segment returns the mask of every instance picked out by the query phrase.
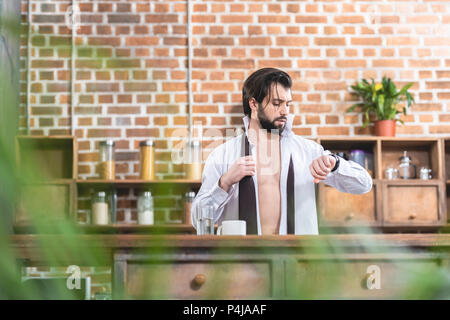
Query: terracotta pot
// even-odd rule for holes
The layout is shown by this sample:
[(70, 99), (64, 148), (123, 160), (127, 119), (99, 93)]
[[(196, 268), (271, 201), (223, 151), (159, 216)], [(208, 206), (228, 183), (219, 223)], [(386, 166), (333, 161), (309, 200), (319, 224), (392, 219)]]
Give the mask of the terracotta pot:
[(394, 137), (396, 132), (396, 120), (379, 120), (375, 121), (375, 135), (378, 136), (389, 136)]

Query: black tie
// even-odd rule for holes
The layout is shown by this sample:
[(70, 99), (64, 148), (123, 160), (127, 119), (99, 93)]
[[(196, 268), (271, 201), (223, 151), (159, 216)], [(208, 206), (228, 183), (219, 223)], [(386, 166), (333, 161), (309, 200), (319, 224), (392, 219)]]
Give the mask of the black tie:
[[(257, 234), (257, 217), (255, 188), (252, 176), (245, 176), (239, 183), (239, 220), (246, 220), (247, 234)], [(291, 155), (290, 160), (287, 183), (287, 234), (295, 234), (295, 199), (294, 188), (295, 184), (294, 177), (294, 170), (293, 161)], [(250, 156), (249, 143), (247, 136), (243, 134), (241, 153), (242, 156)]]

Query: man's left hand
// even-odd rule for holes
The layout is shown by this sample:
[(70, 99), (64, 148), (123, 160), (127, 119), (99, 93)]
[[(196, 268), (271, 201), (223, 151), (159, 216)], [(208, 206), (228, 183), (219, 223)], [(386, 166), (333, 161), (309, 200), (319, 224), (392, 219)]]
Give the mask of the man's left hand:
[(324, 155), (312, 161), (309, 168), (310, 168), (311, 173), (314, 178), (314, 183), (318, 183), (323, 180), (325, 180), (327, 175), (329, 174), (334, 167), (336, 163), (336, 159), (332, 156), (328, 155)]

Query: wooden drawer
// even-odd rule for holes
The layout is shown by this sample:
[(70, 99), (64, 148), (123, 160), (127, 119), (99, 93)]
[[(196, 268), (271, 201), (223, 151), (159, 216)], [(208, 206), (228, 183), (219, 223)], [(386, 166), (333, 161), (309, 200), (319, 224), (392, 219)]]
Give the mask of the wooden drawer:
[(174, 299), (240, 299), (267, 298), (271, 296), (271, 267), (269, 262), (231, 262), (225, 261), (219, 262), (209, 261), (207, 262), (194, 262), (140, 263), (129, 262), (127, 265), (125, 293), (128, 298)]
[(439, 261), (430, 259), (416, 260), (411, 258), (394, 260), (376, 259), (348, 259), (339, 261), (335, 260), (299, 260), (290, 276), (296, 281), (286, 280), (290, 295), (296, 298), (315, 299), (381, 299), (385, 298), (394, 299), (403, 299), (417, 292), (411, 291), (411, 287), (418, 278), (423, 278), (436, 273), (439, 268)]
[(374, 223), (376, 220), (376, 203), (375, 199), (376, 193), (376, 186), (374, 185), (371, 191), (365, 194), (358, 195), (346, 193), (343, 193), (334, 188), (324, 185), (320, 187), (319, 194), (319, 208), (321, 224), (341, 224), (348, 225), (364, 223)]
[(440, 191), (440, 188), (438, 184), (432, 185), (408, 185), (389, 185), (385, 186), (384, 199), (385, 199), (384, 208), (384, 219), (386, 223), (417, 224), (434, 224), (440, 221), (443, 213), (443, 208), (445, 204), (441, 203), (439, 195)]

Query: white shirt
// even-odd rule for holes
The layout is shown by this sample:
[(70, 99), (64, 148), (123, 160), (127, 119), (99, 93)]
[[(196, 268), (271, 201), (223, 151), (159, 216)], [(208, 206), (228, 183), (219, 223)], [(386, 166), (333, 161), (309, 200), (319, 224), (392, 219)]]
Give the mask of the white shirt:
[[(292, 155), (294, 165), (295, 177), (295, 235), (318, 235), (318, 225), (314, 179), (309, 168), (311, 162), (321, 156), (330, 152), (317, 143), (294, 134), (291, 129), (294, 115), (290, 114), (280, 138), (281, 162), (280, 187), (281, 199), (281, 217), (279, 231), (280, 236), (287, 234), (287, 201), (286, 188), (290, 157)], [(197, 220), (195, 214), (197, 210), (208, 205), (213, 207), (215, 223), (221, 224), (223, 220), (239, 220), (239, 183), (234, 184), (227, 192), (220, 187), (218, 183), (222, 175), (226, 173), (234, 162), (241, 157), (241, 150), (242, 136), (248, 133), (249, 117), (243, 117), (246, 132), (229, 140), (212, 151), (206, 161), (202, 176), (202, 185), (192, 204), (191, 215), (191, 222), (195, 228)], [(340, 164), (337, 170), (330, 172), (322, 182), (342, 192), (356, 194), (368, 193), (372, 187), (372, 178), (364, 168), (355, 162), (340, 158)], [(257, 175), (252, 176), (254, 181), (256, 198), (258, 234), (261, 235), (261, 227), (260, 223)], [(249, 141), (251, 154), (256, 156), (256, 146)]]

